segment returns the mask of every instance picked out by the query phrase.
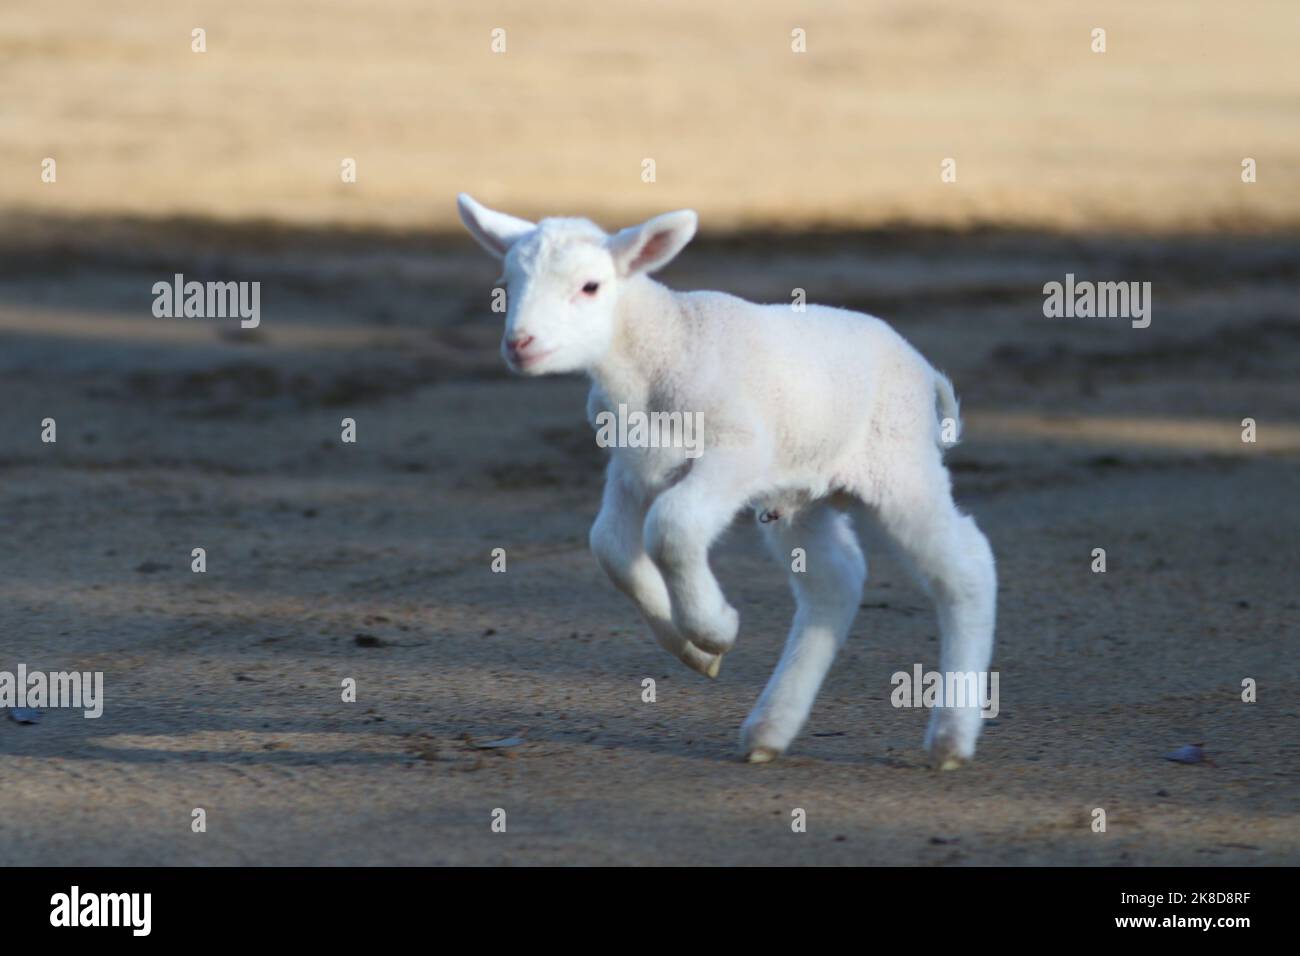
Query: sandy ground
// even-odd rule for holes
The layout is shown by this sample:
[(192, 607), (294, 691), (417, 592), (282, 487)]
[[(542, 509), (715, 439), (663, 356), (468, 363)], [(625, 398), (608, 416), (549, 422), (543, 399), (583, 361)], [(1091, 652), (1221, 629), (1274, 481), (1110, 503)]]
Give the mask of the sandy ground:
[[(1300, 239), (1072, 239), (1008, 232), (702, 237), (664, 279), (780, 301), (798, 284), (812, 299), (880, 313), (952, 375), (964, 399), (969, 438), (951, 457), (959, 498), (986, 530), (999, 557), (1001, 708), (972, 767), (943, 775), (927, 769), (920, 746), (926, 714), (889, 706), (890, 674), (937, 658), (935, 627), (921, 597), (886, 559), (875, 560), (862, 611), (806, 731), (786, 759), (758, 768), (737, 760), (737, 728), (773, 666), (793, 608), (780, 570), (762, 555), (754, 528), (741, 522), (716, 551), (715, 568), (742, 616), (742, 636), (715, 683), (690, 674), (652, 645), (584, 548), (598, 498), (602, 457), (584, 423), (581, 382), (507, 378), (495, 354), (500, 321), (487, 310), (494, 269), (464, 237), (144, 227), (84, 220), (71, 230), (10, 218), (0, 236), (0, 473), (4, 480), (0, 669), (103, 670), (107, 697), (102, 719), (51, 709), (36, 726), (0, 719), (0, 864), (380, 864), (686, 863), (971, 864), (1294, 864), (1300, 861), (1300, 668), (1296, 665), (1300, 330), (1294, 300)], [(257, 336), (234, 332), (231, 320), (152, 319), (150, 286), (174, 272), (260, 279), (264, 314)], [(1141, 331), (1120, 320), (1043, 318), (1040, 285), (1067, 273), (1154, 282), (1153, 324)], [(1161, 755), (1200, 742), (1212, 763), (1179, 765)], [(339, 443), (341, 418), (356, 419), (359, 442)], [(207, 549), (208, 572), (190, 573), (191, 548)], [(39, 442), (42, 418), (57, 419), (57, 444)], [(505, 547), (509, 571), (491, 574), (489, 553)], [(1108, 573), (1089, 571), (1094, 547), (1107, 549)], [(1258, 703), (1240, 702), (1244, 677), (1258, 681)], [(1246, 416), (1258, 420), (1258, 443), (1239, 440)], [(1107, 810), (1108, 833), (1090, 830), (1093, 808)], [(193, 808), (207, 811), (207, 832), (190, 832)], [(657, 702), (641, 702), (643, 678), (657, 680)], [(490, 831), (493, 809), (507, 811), (507, 833)], [(347, 677), (359, 686), (357, 704), (339, 700)], [(807, 811), (807, 833), (791, 832), (793, 809)]]
[[(714, 0), (546, 0), (365, 0), (61, 0), (11, 5), (0, 22), (0, 84), (12, 91), (0, 113), (0, 207), (50, 213), (169, 214), (445, 228), (453, 219), (446, 197), (462, 189), (524, 213), (570, 213), (600, 206), (624, 215), (695, 205), (710, 224), (993, 223), (1090, 230), (1300, 226), (1300, 71), (1294, 66), (1300, 26), (1293, 1), (1095, 0), (1086, 4), (912, 0)], [(1240, 181), (1245, 157), (1257, 160), (1258, 182)], [(191, 52), (191, 30), (206, 29), (206, 53)], [(57, 161), (57, 183), (42, 183), (41, 162)], [(341, 182), (343, 159), (356, 160), (356, 183)], [(1106, 30), (1106, 53), (1092, 52), (1092, 30)], [(941, 182), (941, 162), (956, 161), (956, 182)], [(493, 30), (504, 30), (505, 52), (493, 53)], [(794, 30), (804, 30), (805, 53), (792, 52)], [(642, 179), (646, 159), (655, 162), (654, 183)]]

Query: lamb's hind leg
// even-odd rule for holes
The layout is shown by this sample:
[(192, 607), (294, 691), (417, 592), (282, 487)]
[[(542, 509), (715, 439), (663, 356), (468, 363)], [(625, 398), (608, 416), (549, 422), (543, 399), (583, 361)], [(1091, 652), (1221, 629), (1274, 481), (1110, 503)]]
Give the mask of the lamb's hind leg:
[[(856, 615), (866, 575), (866, 563), (848, 518), (822, 501), (806, 507), (791, 518), (788, 514), (763, 526), (773, 556), (789, 571), (789, 579), (798, 606), (781, 660), (741, 731), (741, 750), (750, 762), (765, 762), (784, 752), (804, 725), (822, 683)], [(803, 548), (807, 570), (791, 571), (793, 548)]]
[(951, 769), (971, 759), (982, 724), (981, 702), (965, 680), (961, 685), (963, 700), (947, 699), (949, 677), (959, 679), (962, 674), (987, 675), (992, 656), (997, 585), (993, 554), (988, 542), (971, 517), (962, 514), (952, 501), (946, 473), (940, 465), (930, 481), (915, 481), (875, 508), (863, 510), (862, 521), (874, 523), (894, 547), (906, 568), (910, 570), (935, 604), (940, 634), (940, 669), (945, 677), (939, 705), (932, 714), (924, 742), (933, 763), (941, 769)]
[(613, 583), (634, 602), (649, 626), (656, 642), (692, 669), (709, 677), (717, 677), (722, 657), (704, 652), (684, 638), (673, 625), (668, 591), (659, 571), (643, 548), (643, 528), (647, 509), (643, 495), (625, 480), (614, 461), (609, 467), (601, 510), (591, 530), (590, 543), (593, 552)]

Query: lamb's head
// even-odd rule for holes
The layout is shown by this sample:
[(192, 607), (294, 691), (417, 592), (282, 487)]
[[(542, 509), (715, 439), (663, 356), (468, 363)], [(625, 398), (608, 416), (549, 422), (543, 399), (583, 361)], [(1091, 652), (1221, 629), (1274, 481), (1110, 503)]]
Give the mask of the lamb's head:
[(501, 351), (509, 368), (523, 375), (538, 375), (591, 370), (601, 362), (616, 337), (619, 319), (618, 299), (628, 283), (667, 264), (694, 235), (698, 216), (688, 209), (659, 216), (610, 236), (586, 219), (548, 218), (535, 223), (486, 208), (464, 193), (457, 198), (460, 216), (467, 229), (488, 252), (502, 261), (508, 312)]

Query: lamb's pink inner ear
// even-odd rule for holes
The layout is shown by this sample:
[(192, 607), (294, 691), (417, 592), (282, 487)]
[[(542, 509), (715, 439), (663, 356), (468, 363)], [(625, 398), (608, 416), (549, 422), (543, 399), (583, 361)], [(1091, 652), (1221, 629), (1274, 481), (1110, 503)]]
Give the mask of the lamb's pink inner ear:
[(651, 235), (644, 243), (628, 266), (629, 272), (633, 272), (657, 260), (667, 251), (671, 234), (671, 230), (659, 230)]

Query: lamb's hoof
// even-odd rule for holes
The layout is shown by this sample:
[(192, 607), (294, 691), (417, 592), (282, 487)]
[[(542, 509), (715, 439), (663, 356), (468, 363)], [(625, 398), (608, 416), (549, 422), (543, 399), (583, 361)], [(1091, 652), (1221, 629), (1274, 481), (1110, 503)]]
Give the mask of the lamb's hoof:
[(703, 676), (713, 679), (717, 677), (721, 666), (722, 655), (708, 654), (692, 644), (688, 643), (678, 655), (682, 662), (690, 669)]
[(940, 771), (956, 770), (968, 763), (973, 757), (973, 753), (963, 753), (956, 741), (949, 738), (941, 738), (933, 743), (929, 749), (930, 762), (933, 767)]
[(769, 763), (784, 753), (790, 742), (790, 737), (782, 733), (770, 714), (766, 715), (751, 715), (741, 727), (739, 750), (747, 763)]
[(979, 726), (978, 716), (972, 721), (969, 712), (956, 712), (944, 710), (936, 710), (927, 729), (925, 745), (932, 766), (940, 771), (955, 770), (974, 759)]

